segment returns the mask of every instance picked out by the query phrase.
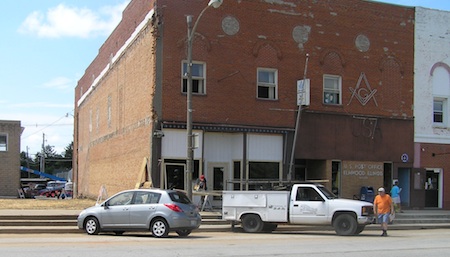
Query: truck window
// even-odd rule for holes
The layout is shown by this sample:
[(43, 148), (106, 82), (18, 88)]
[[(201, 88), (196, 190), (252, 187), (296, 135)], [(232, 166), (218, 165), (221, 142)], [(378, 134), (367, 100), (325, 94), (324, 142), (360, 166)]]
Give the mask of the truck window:
[(317, 193), (317, 191), (312, 188), (298, 188), (297, 190), (296, 201), (323, 201), (322, 197)]
[(337, 199), (338, 197), (333, 193), (323, 186), (318, 186), (317, 188), (324, 194), (327, 199)]

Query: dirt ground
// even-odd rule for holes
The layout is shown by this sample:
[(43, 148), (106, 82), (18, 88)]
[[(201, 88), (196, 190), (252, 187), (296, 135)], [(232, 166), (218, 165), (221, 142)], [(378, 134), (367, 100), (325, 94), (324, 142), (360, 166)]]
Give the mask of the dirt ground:
[(81, 210), (91, 206), (95, 205), (96, 200), (90, 199), (63, 199), (65, 200), (52, 198), (34, 199), (23, 199), (17, 198), (19, 199), (0, 199), (0, 209), (11, 209), (26, 210), (33, 209), (37, 210), (54, 209), (77, 210)]

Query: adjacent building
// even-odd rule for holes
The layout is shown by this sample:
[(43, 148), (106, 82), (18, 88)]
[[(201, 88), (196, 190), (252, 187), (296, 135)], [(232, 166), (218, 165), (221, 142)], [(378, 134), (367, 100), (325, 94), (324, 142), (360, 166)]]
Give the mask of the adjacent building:
[(0, 120), (0, 192), (0, 196), (18, 197), (18, 190), (20, 187), (20, 139), (23, 129), (20, 121)]
[[(105, 42), (75, 89), (74, 183), (78, 195), (95, 196), (102, 187), (112, 193), (135, 186), (143, 167), (147, 167), (148, 176), (156, 187), (186, 189), (187, 136), (186, 131), (187, 103), (187, 15), (193, 15), (193, 23), (198, 22), (194, 35), (192, 72), (193, 80), (192, 115), (195, 135), (194, 150), (194, 180), (204, 173), (210, 190), (252, 190), (277, 185), (277, 181), (320, 181), (340, 196), (348, 198), (360, 197), (361, 187), (391, 187), (393, 179), (400, 179), (404, 189), (404, 204), (408, 207), (423, 207), (423, 199), (415, 196), (425, 191), (414, 191), (417, 157), (414, 130), (414, 71), (415, 9), (406, 7), (359, 0), (325, 1), (226, 1), (218, 8), (207, 7), (208, 0), (132, 0), (123, 13), (122, 21)], [(297, 86), (302, 84), (307, 90), (298, 93)]]
[(424, 207), (445, 208), (450, 209), (449, 187), (450, 183), (450, 177), (448, 173), (450, 169), (450, 107), (449, 103), (450, 95), (450, 44), (450, 26), (448, 22), (450, 18), (450, 12), (417, 7), (415, 17), (415, 25), (414, 96), (415, 102), (414, 106), (415, 128), (415, 171), (411, 181), (411, 188), (419, 192), (420, 199)]

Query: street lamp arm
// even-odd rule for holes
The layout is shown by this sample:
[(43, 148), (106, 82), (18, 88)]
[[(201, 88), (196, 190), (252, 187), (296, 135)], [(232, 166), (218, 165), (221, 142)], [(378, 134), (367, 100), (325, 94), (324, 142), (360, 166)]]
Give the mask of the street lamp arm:
[[(205, 7), (201, 12), (196, 20), (192, 29), (189, 35), (188, 36), (188, 40), (191, 41), (194, 39), (194, 35), (199, 22), (204, 13), (209, 7), (209, 5)], [(190, 16), (191, 18), (192, 20), (192, 16)], [(189, 20), (189, 15), (188, 18)]]

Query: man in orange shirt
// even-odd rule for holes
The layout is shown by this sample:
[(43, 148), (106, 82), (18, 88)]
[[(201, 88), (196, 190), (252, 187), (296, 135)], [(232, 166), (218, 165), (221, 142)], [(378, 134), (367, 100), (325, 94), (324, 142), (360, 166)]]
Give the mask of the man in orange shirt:
[(391, 198), (387, 193), (386, 195), (385, 189), (382, 187), (377, 190), (379, 194), (375, 197), (374, 202), (374, 213), (381, 225), (383, 232), (381, 236), (387, 236), (387, 229), (390, 216), (390, 214), (394, 214), (394, 209), (393, 202)]

